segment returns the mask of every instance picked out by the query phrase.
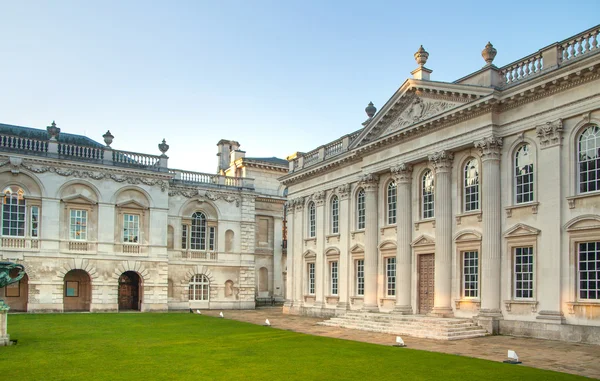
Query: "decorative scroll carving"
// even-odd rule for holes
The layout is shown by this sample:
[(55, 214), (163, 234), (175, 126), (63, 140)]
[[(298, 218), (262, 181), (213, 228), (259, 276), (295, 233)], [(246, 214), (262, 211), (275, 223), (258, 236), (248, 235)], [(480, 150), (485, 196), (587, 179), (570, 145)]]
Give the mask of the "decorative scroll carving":
[(391, 168), (391, 171), (394, 176), (398, 182), (409, 183), (412, 181), (412, 173), (413, 169), (412, 165), (404, 163), (402, 163), (398, 165)]
[(217, 201), (215, 200), (221, 199), (227, 202), (231, 203), (235, 202), (236, 206), (239, 207), (241, 199), (230, 194), (210, 192), (205, 192), (205, 197), (212, 201)]
[(345, 199), (349, 197), (350, 191), (350, 184), (344, 184), (337, 187), (336, 191), (341, 199)]
[(387, 135), (388, 134), (419, 122), (457, 106), (455, 103), (443, 101), (433, 101), (425, 100), (419, 97), (415, 97), (412, 101), (398, 117), (398, 118), (391, 123), (385, 131), (383, 135)]
[(436, 172), (449, 171), (452, 167), (452, 163), (454, 158), (454, 154), (449, 151), (443, 150), (429, 155), (428, 159), (433, 165)]
[(540, 141), (540, 145), (542, 149), (552, 147), (556, 145), (560, 145), (562, 141), (562, 137), (563, 127), (562, 119), (558, 119), (536, 127), (536, 135)]
[(474, 146), (479, 149), (482, 156), (482, 160), (490, 159), (499, 160), (501, 155), (501, 150), (503, 143), (502, 138), (491, 136), (474, 142)]

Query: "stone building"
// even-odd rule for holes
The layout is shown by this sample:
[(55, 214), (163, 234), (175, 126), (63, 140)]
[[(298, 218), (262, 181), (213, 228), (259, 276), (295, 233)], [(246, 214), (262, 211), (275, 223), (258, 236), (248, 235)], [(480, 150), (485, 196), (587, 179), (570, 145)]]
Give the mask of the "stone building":
[(0, 295), (14, 311), (107, 311), (136, 310), (145, 311), (208, 308), (215, 309), (254, 308), (256, 297), (284, 299), (282, 229), (284, 199), (279, 183), (273, 185), (271, 179), (287, 172), (287, 162), (271, 158), (272, 164), (258, 165), (255, 158), (236, 165), (239, 145), (231, 149), (219, 143), (219, 165), (239, 166), (243, 171), (211, 174), (168, 168), (167, 142), (159, 144), (160, 156), (116, 150), (109, 147), (114, 137), (108, 131), (104, 136), (105, 145), (82, 136), (63, 133), (54, 123), (45, 130), (0, 124), (0, 185), (3, 193), (0, 259), (22, 263), (28, 275), (18, 283), (0, 290)]
[(363, 128), (305, 154), (289, 156), (289, 173), (280, 179), (288, 188), (288, 277), (285, 312), (323, 316), (342, 316), (358, 310), (472, 319), (490, 332), (600, 343), (600, 46), (599, 25), (501, 67), (492, 64), (497, 51), (489, 42), (482, 53), (486, 66), (453, 82), (436, 81), (425, 65), (429, 54), (421, 47), (415, 55), (418, 66), (379, 112), (369, 103)]

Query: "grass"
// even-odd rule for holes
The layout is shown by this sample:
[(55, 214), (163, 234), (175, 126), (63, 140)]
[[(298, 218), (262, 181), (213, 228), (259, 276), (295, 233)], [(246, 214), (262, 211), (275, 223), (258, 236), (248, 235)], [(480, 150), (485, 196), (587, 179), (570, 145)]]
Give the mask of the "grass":
[(0, 347), (0, 378), (14, 380), (191, 380), (363, 380), (570, 380), (587, 379), (578, 376), (452, 355), (383, 346), (308, 335), (224, 319), (188, 314), (133, 314), (24, 314), (10, 315), (8, 326), (12, 339), (18, 339), (18, 346)]

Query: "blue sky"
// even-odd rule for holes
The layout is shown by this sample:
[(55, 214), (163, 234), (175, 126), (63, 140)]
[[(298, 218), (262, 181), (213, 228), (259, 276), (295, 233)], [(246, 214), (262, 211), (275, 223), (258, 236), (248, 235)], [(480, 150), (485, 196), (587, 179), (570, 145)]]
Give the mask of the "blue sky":
[(379, 109), (417, 66), (412, 56), (421, 43), (430, 54), (427, 67), (433, 70), (432, 80), (453, 81), (485, 65), (480, 53), (489, 39), (499, 51), (494, 63), (499, 67), (600, 23), (600, 1), (509, 1), (497, 2), (467, 1), (387, 2), (369, 1), (71, 1), (0, 1), (0, 122), (44, 129), (54, 119), (64, 132), (83, 134), (99, 141), (108, 128), (115, 137), (113, 148), (159, 155), (157, 144), (165, 137), (169, 145), (170, 167), (206, 172), (216, 171), (216, 144), (221, 138), (238, 140), (248, 156), (286, 156), (296, 151), (307, 151), (360, 128), (366, 118), (364, 107), (372, 100)]

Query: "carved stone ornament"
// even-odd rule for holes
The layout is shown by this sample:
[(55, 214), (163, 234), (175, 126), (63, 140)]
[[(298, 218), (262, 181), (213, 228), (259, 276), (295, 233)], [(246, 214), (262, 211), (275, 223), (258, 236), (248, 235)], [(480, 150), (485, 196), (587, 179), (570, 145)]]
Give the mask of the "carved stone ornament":
[(501, 149), (503, 145), (502, 138), (491, 136), (493, 137), (487, 137), (483, 139), (474, 142), (474, 146), (479, 149), (482, 156), (482, 160), (490, 159), (494, 159), (499, 160), (501, 153)]
[(312, 199), (314, 200), (316, 205), (323, 205), (325, 201), (325, 192), (323, 191), (318, 191), (312, 195)]
[(497, 51), (490, 42), (488, 42), (483, 50), (481, 54), (486, 63), (486, 67), (492, 65), (492, 63), (497, 53)]
[(423, 45), (420, 45), (420, 47), (416, 53), (415, 52), (414, 57), (417, 63), (421, 67), (425, 65), (429, 56), (429, 54), (423, 47)]
[(11, 166), (11, 173), (14, 175), (16, 175), (20, 173), (20, 168), (23, 162), (23, 160), (22, 158), (14, 157), (9, 157), (9, 161)]
[(104, 141), (107, 147), (110, 147), (114, 139), (114, 137), (111, 133), (110, 130), (107, 130), (107, 131), (103, 136)]
[(362, 187), (366, 190), (376, 190), (378, 184), (379, 178), (376, 174), (370, 173), (362, 175), (359, 178), (359, 182)]
[(391, 171), (394, 176), (398, 182), (408, 183), (411, 182), (412, 178), (412, 173), (413, 169), (412, 165), (404, 163), (402, 163), (398, 165), (391, 168)]
[(452, 167), (452, 163), (454, 158), (454, 154), (450, 151), (442, 150), (443, 151), (436, 152), (428, 156), (429, 160), (433, 165), (436, 172), (445, 171), (449, 171)]
[(351, 187), (349, 183), (338, 186), (336, 189), (336, 192), (339, 196), (341, 199), (345, 199), (349, 197)]
[(166, 157), (166, 152), (168, 151), (169, 147), (168, 143), (167, 145), (165, 138), (164, 140), (163, 138), (162, 143), (159, 144), (158, 147), (161, 153), (161, 157)]
[(550, 122), (544, 124), (536, 127), (536, 134), (539, 140), (542, 149), (552, 147), (556, 145), (560, 145), (562, 141), (563, 126), (562, 119), (557, 119), (557, 120)]
[(445, 101), (438, 101), (428, 100), (415, 96), (410, 103), (388, 127), (382, 135), (386, 135), (424, 120), (457, 106), (459, 104)]
[(300, 211), (301, 210), (304, 208), (305, 197), (299, 197), (294, 200), (295, 202), (295, 204), (296, 210)]
[(240, 198), (233, 196), (234, 195), (218, 192), (219, 193), (213, 192), (205, 192), (205, 197), (212, 201), (216, 201), (219, 199), (221, 199), (227, 202), (231, 203), (235, 202), (236, 206), (239, 207), (240, 203)]

